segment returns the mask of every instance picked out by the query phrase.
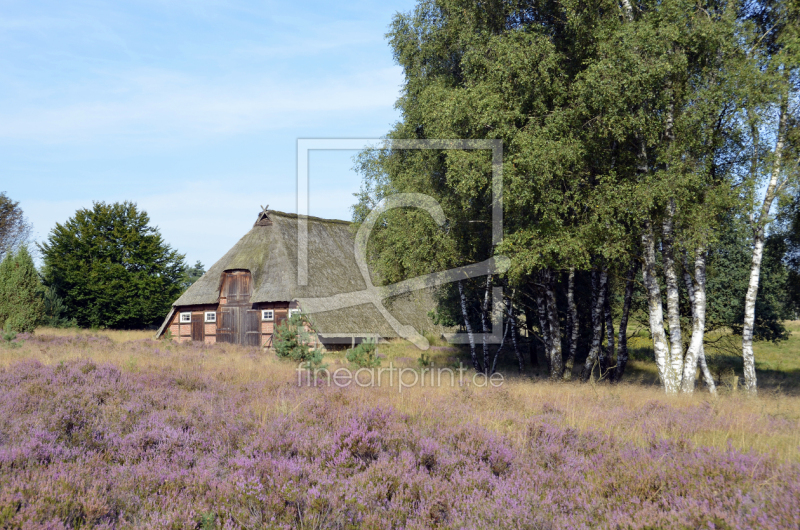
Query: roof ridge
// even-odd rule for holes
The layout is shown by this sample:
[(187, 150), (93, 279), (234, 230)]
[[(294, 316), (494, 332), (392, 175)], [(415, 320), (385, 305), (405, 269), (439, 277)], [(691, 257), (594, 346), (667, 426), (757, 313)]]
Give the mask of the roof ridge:
[(314, 216), (299, 215), (295, 213), (291, 213), (283, 212), (275, 210), (268, 210), (269, 215), (273, 214), (284, 217), (292, 219), (305, 218), (311, 221), (320, 222), (343, 224), (348, 226), (354, 224), (350, 221), (343, 220), (337, 219), (327, 219)]

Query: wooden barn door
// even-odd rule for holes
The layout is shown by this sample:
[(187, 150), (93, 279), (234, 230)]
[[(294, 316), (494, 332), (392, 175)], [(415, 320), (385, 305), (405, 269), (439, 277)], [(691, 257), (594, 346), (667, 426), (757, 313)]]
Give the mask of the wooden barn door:
[(247, 310), (242, 312), (244, 317), (244, 339), (242, 343), (249, 346), (259, 347), (261, 339), (261, 324), (260, 311), (256, 310)]
[(191, 320), (191, 341), (204, 341), (204, 331), (203, 314), (199, 314), (193, 313)]
[(260, 325), (259, 312), (251, 309), (252, 284), (250, 271), (237, 270), (239, 271), (225, 271), (223, 275), (220, 296), (226, 298), (226, 304), (220, 307), (217, 320), (217, 341), (238, 344), (260, 346)]
[(236, 335), (238, 328), (238, 321), (239, 307), (223, 307), (217, 314), (217, 326), (216, 341), (224, 343), (236, 343)]
[(250, 271), (230, 271), (223, 273), (223, 279), (221, 291), (221, 296), (227, 298), (227, 305), (250, 305), (251, 290), (252, 286)]

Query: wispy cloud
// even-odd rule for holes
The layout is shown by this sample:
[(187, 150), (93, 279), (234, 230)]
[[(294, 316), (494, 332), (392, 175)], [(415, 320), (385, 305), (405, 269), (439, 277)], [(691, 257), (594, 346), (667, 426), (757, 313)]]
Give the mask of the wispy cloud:
[(22, 108), (0, 107), (0, 138), (11, 140), (29, 140), (70, 143), (108, 135), (119, 135), (142, 140), (160, 141), (177, 133), (190, 136), (217, 134), (237, 134), (292, 126), (310, 119), (324, 121), (331, 114), (391, 107), (397, 96), (403, 78), (398, 66), (345, 76), (311, 79), (305, 82), (281, 83), (274, 79), (262, 78), (236, 82), (213, 82), (190, 76), (161, 71), (140, 71), (112, 80), (103, 86), (85, 86), (86, 95), (78, 100), (45, 106), (27, 106)]
[[(213, 263), (251, 228), (262, 205), (278, 211), (296, 212), (296, 194), (273, 191), (266, 183), (259, 189), (243, 191), (232, 190), (229, 182), (264, 182), (263, 176), (251, 175), (233, 175), (226, 179), (195, 181), (172, 182), (168, 191), (140, 195), (134, 199), (140, 209), (148, 213), (152, 226), (157, 226), (166, 242), (187, 256), (192, 262), (199, 259), (208, 266)], [(92, 200), (34, 200), (22, 201), (21, 206), (30, 219), (35, 220), (34, 231), (36, 240), (43, 241), (56, 224), (66, 222), (79, 208), (92, 208)], [(352, 202), (351, 190), (326, 191), (315, 195), (312, 188), (310, 215), (326, 218), (350, 219), (349, 206)], [(123, 201), (131, 197), (105, 197), (106, 202)]]

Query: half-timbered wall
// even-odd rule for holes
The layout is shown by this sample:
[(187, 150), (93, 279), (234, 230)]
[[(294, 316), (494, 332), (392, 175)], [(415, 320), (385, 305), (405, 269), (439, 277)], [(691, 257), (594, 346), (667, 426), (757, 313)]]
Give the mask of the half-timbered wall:
[[(171, 333), (174, 340), (181, 342), (201, 340), (206, 343), (212, 344), (218, 341), (219, 334), (219, 327), (224, 325), (221, 309), (225, 308), (228, 304), (219, 304), (212, 305), (192, 306), (177, 307), (173, 316), (167, 328)], [(289, 310), (299, 308), (297, 302), (273, 302), (269, 303), (249, 304), (246, 310), (257, 311), (260, 322), (260, 342), (262, 347), (271, 348), (275, 328), (282, 322), (288, 319)], [(261, 312), (264, 308), (273, 310), (274, 317), (272, 321), (261, 320)], [(206, 312), (214, 312), (217, 316), (217, 322), (213, 323), (204, 322)], [(191, 312), (192, 323), (180, 323), (180, 314)], [(316, 337), (311, 329), (307, 327), (307, 331), (311, 334), (311, 347), (316, 347), (318, 343)], [(197, 322), (201, 322), (203, 334), (202, 338), (197, 338)], [(224, 339), (219, 342), (226, 342)]]

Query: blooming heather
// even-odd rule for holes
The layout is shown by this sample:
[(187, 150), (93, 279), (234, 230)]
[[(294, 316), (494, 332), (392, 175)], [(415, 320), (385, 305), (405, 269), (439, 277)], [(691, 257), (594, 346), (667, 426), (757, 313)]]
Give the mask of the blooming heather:
[[(22, 360), (0, 371), (0, 528), (526, 528), (797, 528), (800, 523), (800, 466), (758, 454), (696, 446), (687, 440), (703, 408), (681, 409), (654, 402), (632, 417), (610, 408), (609, 421), (636, 422), (653, 431), (648, 444), (635, 444), (598, 431), (580, 431), (563, 426), (559, 404), (551, 402), (533, 414), (509, 416), (506, 421), (521, 425), (520, 436), (509, 436), (468, 421), (469, 401), (455, 389), (449, 404), (414, 414), (368, 402), (368, 389), (296, 386), (285, 380), (231, 381), (200, 371), (123, 371), (113, 365), (80, 360), (51, 365)], [(173, 354), (144, 341), (140, 346), (156, 356)], [(666, 439), (656, 433), (667, 422), (675, 435)], [(486, 397), (503, 399), (501, 390), (486, 390)], [(775, 419), (774, 430), (786, 427)], [(193, 355), (204, 355), (202, 346)]]

